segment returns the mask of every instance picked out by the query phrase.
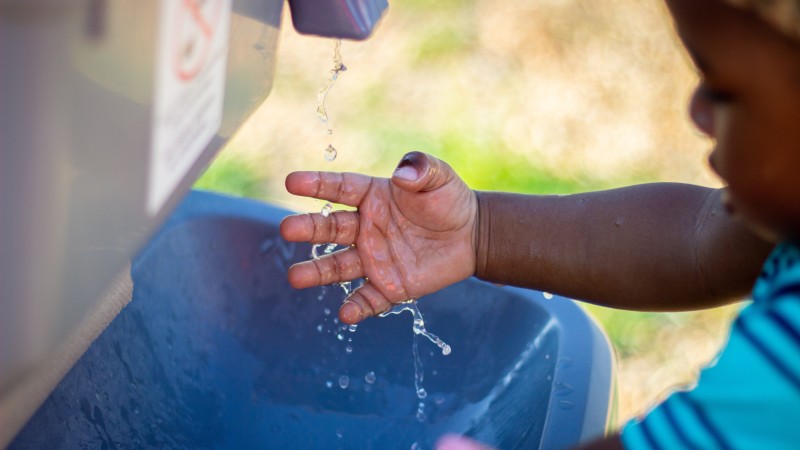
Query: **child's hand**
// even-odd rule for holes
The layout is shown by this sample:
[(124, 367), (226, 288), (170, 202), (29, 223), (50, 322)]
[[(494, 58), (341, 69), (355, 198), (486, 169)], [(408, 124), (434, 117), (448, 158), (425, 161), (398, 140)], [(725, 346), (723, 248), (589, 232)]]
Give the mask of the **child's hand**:
[(286, 186), (290, 193), (357, 207), (357, 211), (336, 211), (325, 217), (319, 213), (288, 216), (281, 224), (281, 235), (290, 242), (332, 243), (355, 246), (314, 260), (297, 263), (289, 269), (288, 277), (291, 285), (297, 289), (352, 280), (361, 277), (367, 278), (365, 284), (352, 292), (339, 311), (340, 321), (351, 324), (386, 311), (394, 304), (431, 293), (474, 275), (476, 262), (475, 235), (477, 204), (476, 196), (446, 163), (423, 153), (413, 152), (404, 156), (390, 180), (351, 173), (309, 172), (295, 172), (287, 175)]

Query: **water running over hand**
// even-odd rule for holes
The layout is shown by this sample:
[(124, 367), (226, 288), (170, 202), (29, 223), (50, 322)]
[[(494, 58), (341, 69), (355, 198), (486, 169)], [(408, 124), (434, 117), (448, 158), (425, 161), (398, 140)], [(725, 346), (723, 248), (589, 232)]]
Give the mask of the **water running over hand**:
[(416, 395), (420, 401), (418, 407), (416, 414), (418, 421), (423, 422), (427, 419), (425, 411), (425, 404), (424, 400), (427, 396), (427, 391), (423, 388), (424, 374), (424, 369), (419, 351), (417, 335), (424, 336), (441, 349), (443, 355), (449, 355), (451, 352), (451, 347), (434, 334), (426, 330), (424, 320), (415, 300), (410, 300), (396, 305), (392, 309), (380, 315), (383, 317), (394, 314), (400, 314), (404, 311), (411, 312), (413, 319), (412, 328), (414, 335), (412, 349), (414, 364), (414, 378)]
[(449, 355), (452, 350), (450, 346), (434, 334), (428, 331), (425, 327), (424, 319), (417, 305), (415, 300), (411, 300), (396, 305), (390, 310), (385, 313), (381, 314), (381, 318), (393, 314), (400, 314), (405, 311), (407, 311), (411, 313), (413, 317), (412, 329), (415, 335), (422, 335), (440, 348), (443, 355)]

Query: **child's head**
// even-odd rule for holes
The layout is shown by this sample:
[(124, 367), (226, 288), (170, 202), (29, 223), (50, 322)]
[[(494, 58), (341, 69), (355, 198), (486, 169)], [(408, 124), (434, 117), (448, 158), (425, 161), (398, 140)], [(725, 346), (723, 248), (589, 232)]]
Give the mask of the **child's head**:
[(790, 8), (796, 12), (800, 9), (799, 0), (666, 0), (675, 20), (679, 34), (703, 76), (691, 102), (690, 113), (697, 126), (716, 139), (716, 146), (710, 157), (712, 167), (727, 183), (731, 209), (755, 229), (771, 238), (800, 237), (800, 33), (794, 34), (800, 27), (800, 14), (788, 14), (786, 9), (782, 10), (779, 23), (747, 6), (741, 8), (730, 5), (767, 3), (777, 8)]

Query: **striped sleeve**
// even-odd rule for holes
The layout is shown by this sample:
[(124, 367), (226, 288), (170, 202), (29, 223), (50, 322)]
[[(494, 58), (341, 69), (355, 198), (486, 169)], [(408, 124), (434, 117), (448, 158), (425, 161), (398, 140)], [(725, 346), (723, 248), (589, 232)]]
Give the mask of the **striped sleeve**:
[[(760, 298), (743, 310), (733, 325), (728, 344), (715, 365), (704, 370), (695, 390), (675, 393), (640, 420), (630, 422), (623, 428), (622, 437), (624, 447), (632, 449), (800, 449), (800, 290), (790, 286), (794, 282), (774, 283), (763, 291), (772, 293), (766, 298)], [(784, 281), (799, 280), (800, 276), (782, 276)], [(780, 271), (800, 270), (792, 265), (785, 267)]]

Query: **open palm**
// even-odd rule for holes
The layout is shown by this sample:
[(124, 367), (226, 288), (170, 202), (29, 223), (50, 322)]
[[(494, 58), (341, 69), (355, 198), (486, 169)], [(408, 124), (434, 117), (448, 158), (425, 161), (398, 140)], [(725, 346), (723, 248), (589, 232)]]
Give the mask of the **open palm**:
[(335, 211), (326, 217), (319, 213), (288, 216), (281, 224), (281, 233), (285, 239), (296, 242), (333, 243), (352, 247), (294, 265), (289, 269), (289, 280), (292, 287), (303, 288), (351, 280), (364, 277), (367, 281), (347, 298), (339, 312), (341, 322), (352, 324), (386, 311), (394, 304), (431, 293), (473, 275), (475, 268), (475, 254), (474, 233), (477, 210), (477, 202), (474, 194), (446, 163), (423, 153), (411, 152), (404, 157), (391, 179), (371, 177), (352, 173), (314, 172), (295, 172), (288, 175), (285, 186), (290, 193), (356, 207), (358, 211)]

